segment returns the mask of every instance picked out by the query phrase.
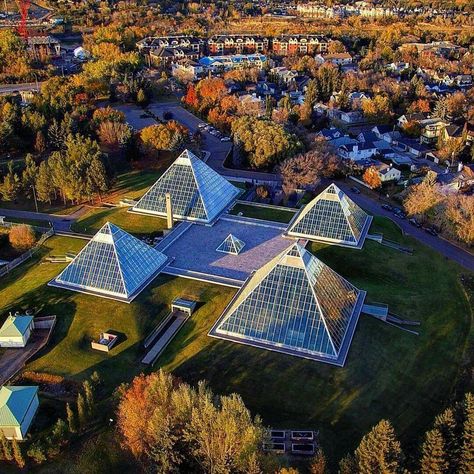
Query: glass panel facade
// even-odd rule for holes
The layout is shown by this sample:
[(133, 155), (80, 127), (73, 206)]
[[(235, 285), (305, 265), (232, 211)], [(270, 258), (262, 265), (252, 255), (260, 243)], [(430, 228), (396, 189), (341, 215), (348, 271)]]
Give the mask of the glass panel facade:
[(293, 349), (336, 356), (307, 278), (303, 268), (294, 268), (284, 265), (277, 265), (231, 315), (217, 328), (217, 333), (229, 334), (236, 337)]
[(170, 193), (173, 207), (173, 215), (179, 218), (187, 218), (211, 222), (240, 192), (226, 180), (189, 151), (185, 150), (156, 183), (151, 187), (134, 208), (137, 212), (141, 210), (162, 215), (166, 215), (166, 193)]
[(231, 234), (218, 246), (217, 251), (231, 254), (238, 255), (241, 251), (245, 245), (245, 243), (238, 239)]
[(111, 224), (106, 224), (57, 278), (56, 282), (71, 286), (100, 292), (100, 291), (126, 297), (132, 294), (166, 262), (166, 256), (115, 226)]
[(356, 288), (298, 244), (296, 244), (278, 257), (263, 276), (257, 272), (243, 288), (215, 330), (216, 335), (229, 336), (256, 344), (262, 343), (305, 353), (336, 358), (340, 350), (360, 292)]
[(329, 239), (344, 243), (357, 245), (369, 216), (340, 190), (333, 184), (308, 204), (309, 208), (301, 210), (301, 215), (297, 218), (287, 232), (291, 234), (313, 237), (316, 239)]

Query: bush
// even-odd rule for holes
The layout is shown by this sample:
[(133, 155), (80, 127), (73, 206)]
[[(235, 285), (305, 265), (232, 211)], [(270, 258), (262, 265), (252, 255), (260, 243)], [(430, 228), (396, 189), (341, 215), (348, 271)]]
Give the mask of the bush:
[(40, 464), (46, 461), (45, 448), (41, 442), (42, 441), (38, 441), (33, 444), (30, 447), (27, 452), (27, 456), (32, 459), (35, 463)]
[(36, 241), (36, 236), (34, 231), (32, 227), (23, 223), (22, 225), (15, 226), (10, 230), (9, 235), (9, 241), (12, 247), (18, 250), (25, 251), (31, 249), (35, 245)]

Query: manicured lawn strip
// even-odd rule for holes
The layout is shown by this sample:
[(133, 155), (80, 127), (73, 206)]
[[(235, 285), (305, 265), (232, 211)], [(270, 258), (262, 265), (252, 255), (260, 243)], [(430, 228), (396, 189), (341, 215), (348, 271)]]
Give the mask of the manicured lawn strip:
[(107, 222), (115, 224), (126, 231), (135, 234), (149, 234), (161, 231), (167, 228), (166, 219), (152, 216), (145, 216), (128, 212), (128, 208), (124, 207), (116, 208), (92, 208), (71, 226), (72, 230), (79, 233), (94, 234)]
[(253, 204), (245, 204), (237, 203), (230, 211), (230, 213), (236, 215), (242, 212), (243, 216), (252, 218), (272, 221), (276, 222), (289, 223), (293, 217), (296, 211), (292, 210), (275, 209), (252, 205)]

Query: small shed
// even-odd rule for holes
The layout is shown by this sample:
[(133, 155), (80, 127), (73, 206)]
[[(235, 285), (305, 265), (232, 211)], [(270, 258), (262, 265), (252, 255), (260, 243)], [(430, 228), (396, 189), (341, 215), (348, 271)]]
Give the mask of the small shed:
[(7, 439), (14, 439), (21, 440), (25, 439), (33, 419), (39, 406), (38, 393), (38, 387), (34, 386), (4, 386), (0, 388), (0, 429)]
[(25, 315), (9, 315), (0, 329), (0, 347), (13, 348), (21, 348), (25, 347), (31, 335), (31, 333), (34, 328), (33, 316)]
[(191, 316), (195, 309), (197, 304), (195, 301), (185, 299), (181, 298), (177, 298), (172, 302), (171, 309), (173, 312), (174, 310), (181, 311), (185, 313), (189, 316)]

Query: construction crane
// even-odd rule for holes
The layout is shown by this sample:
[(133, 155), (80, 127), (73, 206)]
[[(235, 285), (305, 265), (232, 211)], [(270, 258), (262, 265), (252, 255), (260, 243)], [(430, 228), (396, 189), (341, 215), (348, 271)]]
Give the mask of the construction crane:
[(20, 22), (18, 26), (18, 32), (23, 39), (28, 40), (28, 33), (27, 22), (29, 9), (31, 4), (31, 0), (17, 0), (17, 2), (20, 14)]

